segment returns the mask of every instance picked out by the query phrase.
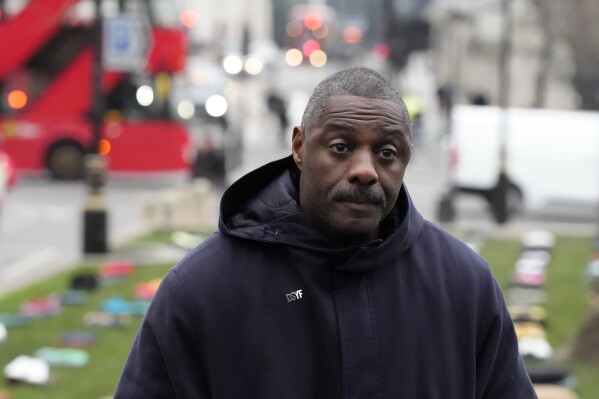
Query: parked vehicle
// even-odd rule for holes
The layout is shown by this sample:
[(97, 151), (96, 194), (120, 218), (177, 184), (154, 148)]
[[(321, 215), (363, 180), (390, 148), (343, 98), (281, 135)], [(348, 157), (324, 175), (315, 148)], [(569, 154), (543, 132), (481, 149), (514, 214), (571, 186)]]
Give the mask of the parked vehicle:
[(176, 78), (173, 93), (173, 105), (180, 117), (186, 121), (190, 132), (195, 158), (192, 175), (196, 177), (206, 177), (218, 183), (224, 182), (227, 172), (241, 164), (243, 149), (243, 139), (242, 134), (243, 128), (242, 117), (239, 103), (240, 91), (239, 83), (229, 78), (218, 63), (199, 56), (189, 57), (186, 73)]
[[(505, 110), (492, 106), (456, 105), (451, 112), (451, 130), (449, 138), (450, 179), (451, 185), (448, 196), (441, 201), (441, 213), (445, 212), (445, 216), (451, 215), (451, 197), (461, 193), (467, 193), (479, 195), (486, 199), (496, 220), (502, 222), (523, 209), (538, 209), (543, 206), (562, 203), (593, 204), (599, 202), (599, 112), (539, 109), (510, 108)], [(505, 208), (501, 209), (497, 196), (505, 191)], [(502, 146), (505, 150), (504, 173), (500, 173)]]
[[(92, 0), (6, 0), (1, 2), (0, 38), (0, 135), (3, 139), (0, 147), (11, 156), (17, 169), (25, 173), (48, 173), (56, 179), (73, 179), (82, 176), (84, 157), (95, 142), (90, 116), (94, 110), (92, 72), (94, 67), (92, 24), (95, 14)], [(172, 13), (173, 5), (170, 1), (116, 0), (103, 0), (103, 13), (107, 16), (130, 12), (147, 17), (150, 22), (151, 46), (145, 65), (140, 65), (139, 71), (130, 72), (104, 71), (101, 77), (106, 109), (101, 127), (100, 153), (106, 156), (109, 172), (188, 172), (193, 159), (186, 126), (170, 115), (168, 90), (172, 75), (184, 69), (186, 54), (186, 38), (176, 12)]]

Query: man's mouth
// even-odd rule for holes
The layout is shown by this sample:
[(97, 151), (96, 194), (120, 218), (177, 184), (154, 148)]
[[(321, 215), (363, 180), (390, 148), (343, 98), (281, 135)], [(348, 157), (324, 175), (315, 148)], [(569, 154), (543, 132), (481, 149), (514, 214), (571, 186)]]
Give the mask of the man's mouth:
[(378, 205), (378, 202), (374, 201), (369, 201), (358, 199), (354, 199), (356, 200), (340, 200), (340, 202), (342, 202), (359, 205)]

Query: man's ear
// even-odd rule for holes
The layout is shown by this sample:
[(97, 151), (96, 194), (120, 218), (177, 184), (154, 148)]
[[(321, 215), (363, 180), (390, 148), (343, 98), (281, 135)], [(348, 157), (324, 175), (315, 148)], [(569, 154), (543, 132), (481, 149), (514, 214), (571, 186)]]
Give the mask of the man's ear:
[(305, 138), (304, 133), (300, 127), (296, 126), (293, 130), (292, 137), (292, 154), (295, 162), (298, 168), (302, 171), (302, 164), (303, 146)]

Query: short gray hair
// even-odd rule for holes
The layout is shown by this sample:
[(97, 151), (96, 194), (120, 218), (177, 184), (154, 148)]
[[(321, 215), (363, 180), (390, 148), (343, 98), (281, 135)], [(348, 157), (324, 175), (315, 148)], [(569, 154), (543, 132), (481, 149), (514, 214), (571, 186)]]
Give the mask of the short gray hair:
[(301, 122), (301, 126), (304, 131), (308, 130), (314, 127), (321, 115), (321, 113), (326, 104), (331, 97), (341, 95), (349, 95), (375, 99), (388, 100), (400, 105), (403, 115), (410, 130), (411, 137), (411, 124), (408, 110), (400, 95), (384, 77), (375, 71), (371, 69), (363, 67), (354, 67), (337, 72), (321, 81), (317, 86), (312, 94), (304, 111)]

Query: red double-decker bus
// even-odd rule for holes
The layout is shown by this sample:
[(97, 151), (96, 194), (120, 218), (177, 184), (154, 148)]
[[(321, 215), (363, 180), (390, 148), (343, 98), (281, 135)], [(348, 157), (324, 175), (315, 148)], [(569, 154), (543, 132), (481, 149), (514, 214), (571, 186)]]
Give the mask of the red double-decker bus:
[[(10, 155), (18, 171), (38, 173), (47, 171), (53, 178), (72, 179), (82, 176), (84, 156), (93, 145), (93, 137), (90, 116), (94, 105), (92, 77), (93, 61), (93, 22), (96, 14), (93, 0), (2, 0), (0, 5), (0, 148)], [(124, 73), (112, 71), (102, 71), (102, 86), (105, 112), (101, 129), (100, 152), (106, 156), (109, 172), (188, 172), (193, 161), (188, 132), (184, 124), (172, 118), (169, 103), (169, 88), (171, 76), (184, 68), (186, 57), (186, 36), (173, 3), (169, 0), (102, 0), (102, 16), (129, 14), (142, 15), (149, 20), (151, 36), (148, 40), (149, 49), (147, 59), (138, 71)]]

